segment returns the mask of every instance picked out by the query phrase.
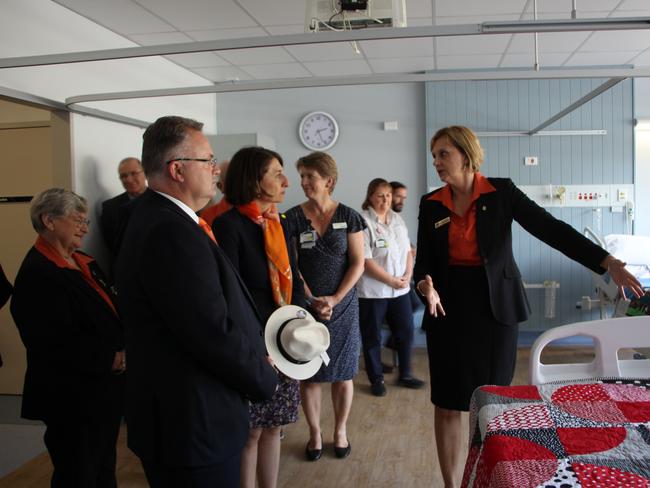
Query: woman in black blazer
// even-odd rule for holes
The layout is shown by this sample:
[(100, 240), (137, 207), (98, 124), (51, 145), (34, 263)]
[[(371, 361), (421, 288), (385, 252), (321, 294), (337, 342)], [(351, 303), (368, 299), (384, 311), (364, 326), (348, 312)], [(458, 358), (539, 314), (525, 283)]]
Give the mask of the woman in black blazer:
[[(264, 325), (270, 316), (278, 307), (290, 304), (305, 307), (304, 287), (295, 263), (295, 255), (284, 227), (284, 216), (278, 213), (276, 205), (283, 201), (288, 182), (283, 172), (283, 161), (278, 153), (261, 147), (244, 147), (233, 156), (228, 169), (225, 185), (225, 198), (235, 207), (214, 220), (212, 228), (218, 243), (239, 273), (254, 300)], [(250, 413), (251, 429), (247, 443), (242, 453), (240, 487), (245, 488), (258, 486), (262, 488), (274, 488), (277, 484), (280, 454), (280, 436), (281, 426), (297, 421), (300, 398), (298, 382), (279, 373), (280, 380), (278, 388), (271, 399), (263, 402), (251, 404)]]
[(513, 377), (516, 357), (518, 323), (527, 319), (530, 311), (519, 270), (513, 257), (511, 226), (513, 219), (534, 236), (597, 273), (609, 272), (614, 282), (637, 293), (642, 293), (640, 282), (624, 269), (625, 264), (534, 203), (507, 178), (485, 178), (478, 171), (483, 159), (483, 151), (475, 134), (467, 127), (453, 126), (439, 130), (433, 137), (430, 146), (438, 176), (447, 185), (422, 197), (420, 205), (416, 263), (414, 274), (417, 289), (429, 309), (422, 322), (426, 331), (431, 381), (431, 399), (435, 406), (435, 432), (439, 462), (446, 488), (458, 486), (461, 438), (461, 411), (468, 411), (471, 394), (476, 387), (486, 384), (509, 385)]
[(25, 376), (21, 414), (24, 418), (42, 420), (46, 426), (44, 440), (54, 467), (51, 486), (71, 488), (115, 488), (116, 442), (123, 410), (124, 372), (126, 367), (122, 327), (113, 302), (113, 294), (96, 262), (89, 256), (78, 250), (88, 229), (86, 200), (70, 191), (54, 188), (41, 193), (34, 198), (30, 210), (32, 224), (38, 235), (35, 245), (28, 252), (17, 274), (11, 306), (11, 312), (27, 352), (27, 368)]

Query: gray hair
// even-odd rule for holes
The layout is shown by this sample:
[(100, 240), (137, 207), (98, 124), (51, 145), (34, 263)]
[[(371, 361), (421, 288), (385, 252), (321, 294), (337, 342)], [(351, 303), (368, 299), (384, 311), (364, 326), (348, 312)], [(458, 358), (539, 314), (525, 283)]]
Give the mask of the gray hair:
[(43, 232), (45, 228), (42, 217), (46, 215), (53, 217), (64, 217), (68, 216), (73, 212), (87, 213), (88, 209), (87, 200), (71, 191), (61, 188), (52, 188), (43, 191), (35, 196), (31, 202), (30, 213), (31, 222), (33, 227), (37, 233)]

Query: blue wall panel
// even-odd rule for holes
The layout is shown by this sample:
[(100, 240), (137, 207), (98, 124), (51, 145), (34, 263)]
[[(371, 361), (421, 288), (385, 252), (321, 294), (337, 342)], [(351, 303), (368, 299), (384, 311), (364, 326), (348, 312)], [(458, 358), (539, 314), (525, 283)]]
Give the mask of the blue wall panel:
[[(481, 142), (487, 154), (481, 172), (488, 176), (509, 177), (518, 185), (560, 185), (633, 183), (633, 108), (632, 81), (628, 80), (618, 84), (545, 129), (562, 130), (606, 129), (606, 136), (484, 137)], [(437, 129), (454, 124), (465, 125), (479, 132), (530, 130), (604, 83), (605, 79), (553, 80), (462, 81), (432, 82), (426, 83), (426, 118), (427, 142)], [(582, 295), (592, 295), (593, 288), (590, 272), (534, 238), (515, 224), (513, 228), (513, 244), (515, 255), (525, 281), (536, 284), (549, 279), (559, 280), (561, 286), (557, 294), (556, 318), (544, 319), (544, 290), (528, 290), (533, 313), (532, 317), (521, 327), (525, 330), (542, 330), (554, 326), (598, 317), (597, 313), (578, 310), (574, 306)], [(625, 219), (622, 213), (612, 213), (607, 207), (597, 211), (586, 208), (552, 208), (551, 213), (581, 231), (587, 225), (603, 234), (625, 233)], [(433, 169), (431, 157), (428, 152), (427, 187), (441, 185)], [(523, 158), (530, 155), (538, 156), (540, 165), (531, 167), (523, 166)]]

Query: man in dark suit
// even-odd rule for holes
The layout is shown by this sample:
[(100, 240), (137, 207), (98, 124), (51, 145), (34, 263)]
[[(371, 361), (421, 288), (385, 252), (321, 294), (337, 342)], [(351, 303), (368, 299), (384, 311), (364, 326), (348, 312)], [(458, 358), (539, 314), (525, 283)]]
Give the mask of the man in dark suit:
[(143, 168), (139, 159), (132, 157), (126, 157), (118, 164), (118, 174), (123, 186), (126, 191), (123, 193), (102, 203), (102, 212), (100, 218), (100, 224), (104, 240), (113, 260), (117, 253), (116, 242), (116, 235), (118, 231), (119, 223), (119, 209), (135, 198), (143, 193), (147, 187), (147, 183)]
[(239, 487), (240, 454), (248, 435), (250, 401), (269, 399), (276, 389), (277, 375), (266, 356), (259, 316), (248, 292), (230, 262), (217, 245), (208, 226), (195, 215), (215, 194), (219, 172), (209, 142), (202, 132), (202, 123), (168, 115), (157, 120), (144, 132), (142, 162), (151, 188), (132, 205), (126, 225), (116, 269), (119, 310), (125, 326), (129, 372), (127, 394), (128, 445), (141, 459), (151, 487)]

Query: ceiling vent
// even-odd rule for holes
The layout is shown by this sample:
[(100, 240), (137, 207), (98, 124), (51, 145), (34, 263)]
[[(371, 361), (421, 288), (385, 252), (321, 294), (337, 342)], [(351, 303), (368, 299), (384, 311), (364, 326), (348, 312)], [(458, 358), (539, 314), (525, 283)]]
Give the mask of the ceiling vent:
[(405, 0), (307, 0), (305, 30), (307, 32), (313, 32), (325, 29), (337, 31), (376, 27), (407, 27)]

